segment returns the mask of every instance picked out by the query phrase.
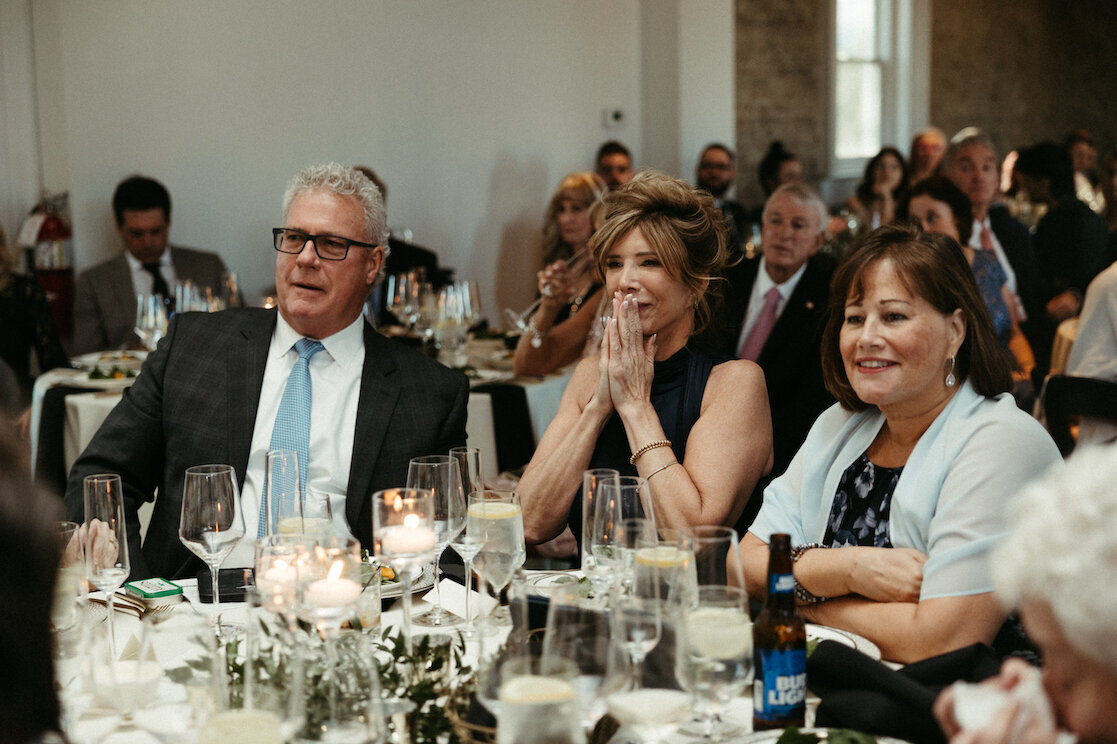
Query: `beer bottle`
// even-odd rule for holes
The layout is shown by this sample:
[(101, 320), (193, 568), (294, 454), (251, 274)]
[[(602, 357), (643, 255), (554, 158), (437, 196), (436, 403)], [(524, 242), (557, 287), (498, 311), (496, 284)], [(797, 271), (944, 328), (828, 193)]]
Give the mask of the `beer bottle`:
[(804, 725), (806, 688), (806, 633), (804, 620), (796, 613), (790, 539), (789, 534), (771, 534), (766, 600), (754, 626), (755, 666), (753, 704), (754, 714), (753, 729), (760, 730)]

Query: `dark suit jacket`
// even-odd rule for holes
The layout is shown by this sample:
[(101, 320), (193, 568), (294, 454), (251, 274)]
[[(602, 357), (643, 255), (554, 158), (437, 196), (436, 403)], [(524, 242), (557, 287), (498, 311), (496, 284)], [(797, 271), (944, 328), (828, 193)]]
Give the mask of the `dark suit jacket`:
[[(133, 331), (136, 317), (136, 299), (130, 270), (125, 255), (121, 254), (83, 271), (78, 278), (75, 291), (73, 353), (77, 354), (118, 348), (126, 342), (137, 341)], [(171, 261), (179, 281), (190, 280), (196, 285), (218, 289), (223, 285), (226, 268), (218, 254), (183, 247), (171, 246)]]
[[(757, 361), (765, 375), (773, 424), (774, 462), (771, 478), (782, 474), (801, 445), (818, 415), (834, 402), (823, 383), (820, 359), (821, 333), (827, 309), (830, 279), (835, 267), (835, 260), (827, 254), (817, 254), (808, 261), (803, 275), (789, 299)], [(706, 339), (725, 354), (736, 356), (738, 339), (744, 320), (750, 295), (763, 259), (759, 256), (750, 260), (744, 260), (728, 269), (724, 304)]]
[[(84, 518), (83, 480), (86, 475), (105, 472), (120, 473), (124, 486), (125, 512), (133, 577), (159, 576), (169, 578), (193, 575), (202, 565), (178, 540), (184, 469), (197, 464), (220, 463), (233, 465), (243, 486), (267, 356), (277, 311), (248, 308), (210, 314), (188, 313), (174, 316), (166, 336), (72, 469), (65, 496), (67, 515), (80, 523)], [(469, 386), (465, 376), (381, 336), (364, 324), (365, 354), (346, 506), (346, 519), (364, 547), (372, 549), (370, 495), (378, 490), (405, 485), (409, 458), (448, 451), (450, 447), (464, 445)], [(142, 503), (153, 499), (156, 487), (159, 491), (141, 554), (136, 511)]]

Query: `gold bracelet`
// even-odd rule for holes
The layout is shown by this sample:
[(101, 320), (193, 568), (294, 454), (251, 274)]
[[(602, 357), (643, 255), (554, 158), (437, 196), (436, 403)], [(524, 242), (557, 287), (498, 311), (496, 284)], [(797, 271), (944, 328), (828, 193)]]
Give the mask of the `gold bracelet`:
[(645, 476), (645, 480), (648, 481), (655, 475), (664, 470), (674, 465), (679, 464), (677, 460), (673, 460), (673, 461), (661, 466)]
[(630, 456), (630, 464), (635, 464), (637, 459), (650, 450), (661, 447), (668, 447), (672, 446), (672, 442), (666, 439), (662, 439), (647, 443)]

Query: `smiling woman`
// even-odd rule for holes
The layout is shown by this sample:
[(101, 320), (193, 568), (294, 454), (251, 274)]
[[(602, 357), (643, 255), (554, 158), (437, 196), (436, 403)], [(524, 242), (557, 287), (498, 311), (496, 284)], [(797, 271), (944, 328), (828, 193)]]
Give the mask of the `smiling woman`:
[(792, 534), (798, 595), (808, 620), (856, 632), (877, 643), (888, 659), (910, 662), (974, 643), (993, 641), (1006, 616), (993, 597), (987, 553), (1004, 530), (1005, 503), (1026, 483), (1060, 458), (1047, 433), (1005, 394), (1011, 384), (1010, 372), (960, 247), (953, 239), (900, 226), (877, 229), (834, 275), (829, 319), (823, 335), (822, 361), (827, 387), (840, 403), (821, 415), (785, 475), (766, 488), (763, 507), (741, 545), (749, 591), (763, 593), (768, 536), (779, 531)]
[(661, 528), (735, 523), (757, 481), (772, 465), (771, 425), (762, 372), (753, 362), (727, 359), (698, 347), (690, 338), (711, 318), (716, 291), (710, 286), (723, 267), (727, 255), (724, 222), (711, 197), (680, 180), (655, 172), (644, 172), (605, 199), (606, 219), (592, 241), (594, 259), (604, 278), (613, 313), (606, 327), (600, 355), (582, 360), (568, 384), (557, 415), (545, 433), (520, 483), (527, 542), (541, 543), (558, 535), (568, 524), (580, 540), (582, 473), (588, 468), (615, 468), (622, 474), (647, 477), (657, 523)]

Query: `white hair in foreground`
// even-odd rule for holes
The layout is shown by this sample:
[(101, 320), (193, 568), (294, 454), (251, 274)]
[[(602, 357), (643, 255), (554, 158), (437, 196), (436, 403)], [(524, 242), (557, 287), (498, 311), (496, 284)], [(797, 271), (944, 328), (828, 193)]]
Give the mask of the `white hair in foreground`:
[(1002, 602), (1009, 607), (1018, 608), (1022, 599), (1037, 599), (1048, 603), (1069, 643), (1117, 674), (1117, 445), (1076, 450), (1064, 467), (1054, 467), (1040, 479), (1028, 485), (1010, 507), (1009, 533), (991, 556), (995, 587)]

